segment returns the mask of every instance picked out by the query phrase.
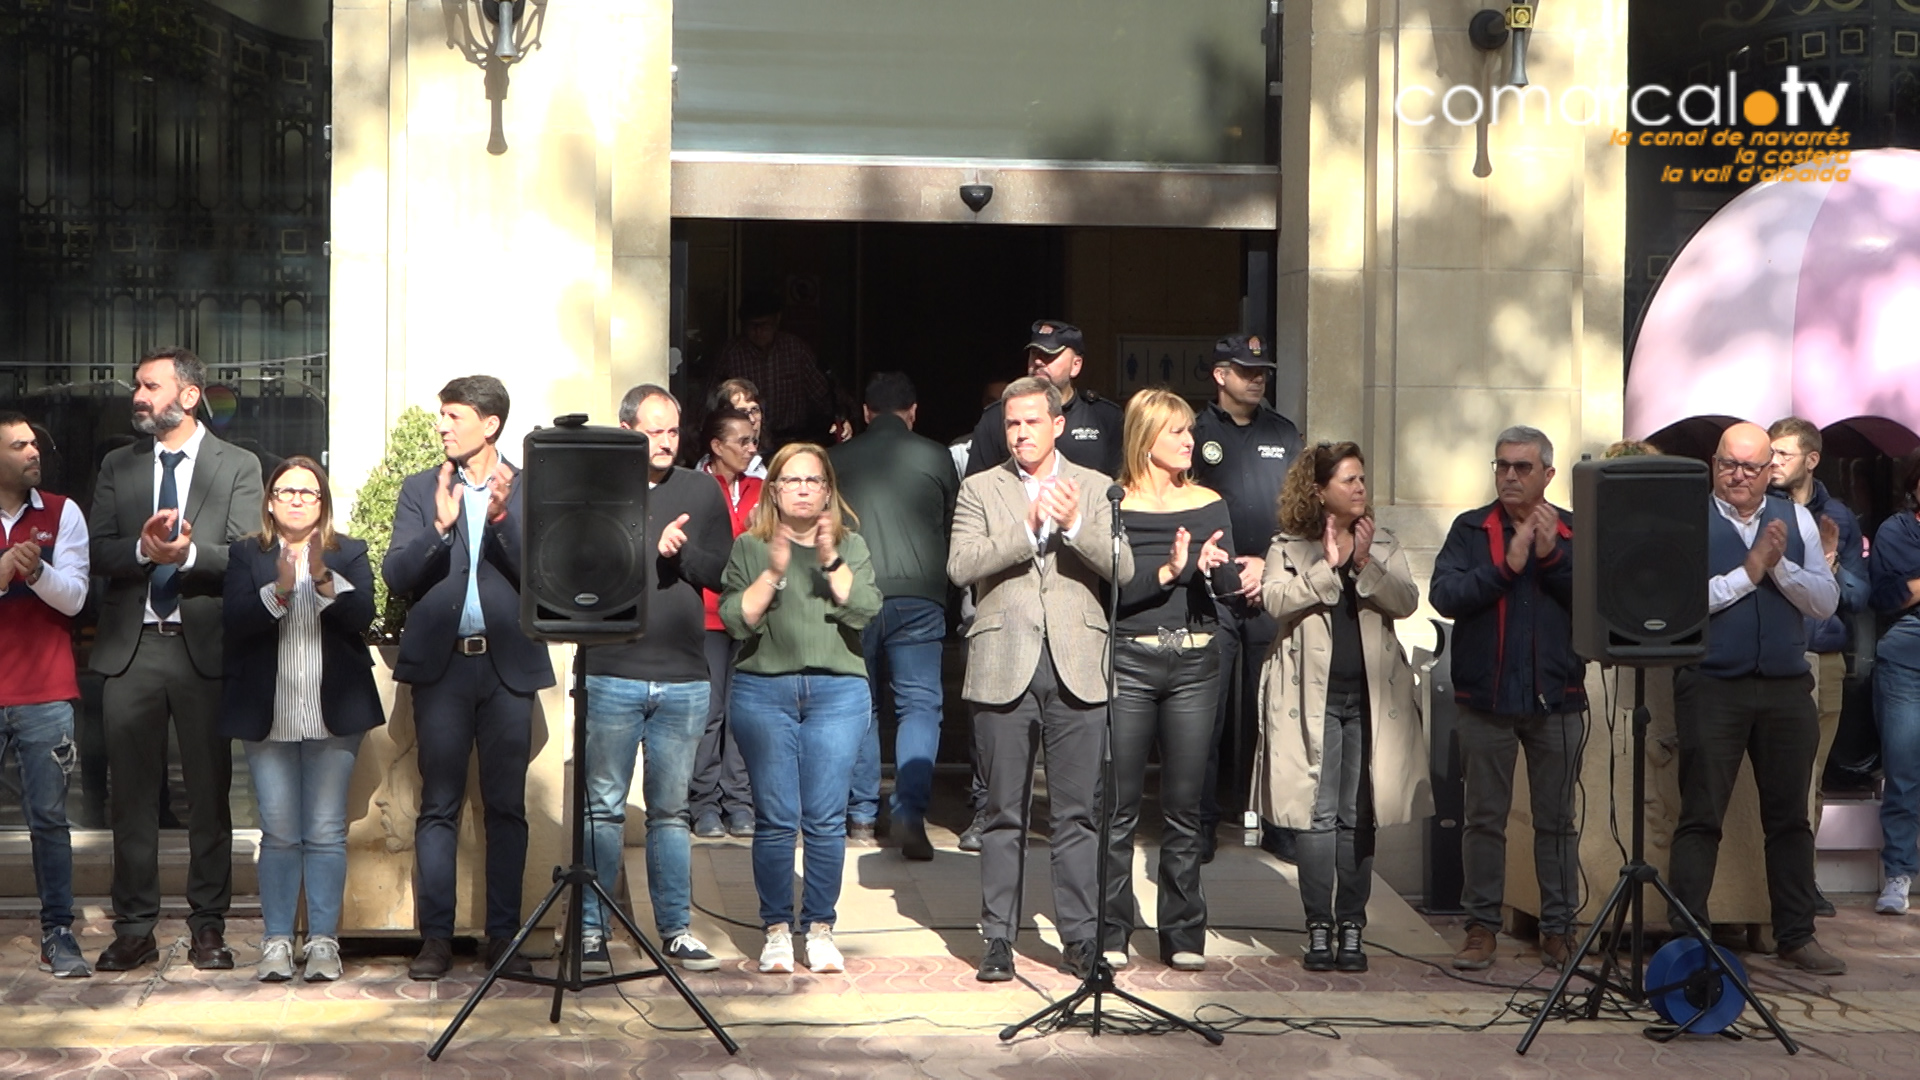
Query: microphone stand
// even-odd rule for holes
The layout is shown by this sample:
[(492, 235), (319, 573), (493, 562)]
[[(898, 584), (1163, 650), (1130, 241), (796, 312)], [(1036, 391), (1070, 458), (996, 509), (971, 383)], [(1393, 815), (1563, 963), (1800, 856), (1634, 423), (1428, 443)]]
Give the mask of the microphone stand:
[(1111, 556), (1107, 604), (1108, 636), (1106, 651), (1107, 695), (1105, 729), (1102, 751), (1102, 786), (1096, 843), (1098, 861), (1096, 894), (1099, 913), (1092, 967), (1077, 989), (1064, 998), (1001, 1030), (999, 1039), (1009, 1042), (1023, 1029), (1057, 1016), (1057, 1027), (1067, 1027), (1077, 1020), (1078, 1006), (1091, 999), (1090, 1033), (1096, 1037), (1104, 1033), (1103, 996), (1111, 995), (1174, 1026), (1201, 1036), (1214, 1045), (1220, 1045), (1225, 1037), (1217, 1030), (1174, 1014), (1117, 987), (1112, 966), (1106, 960), (1104, 947), (1108, 930), (1107, 893), (1110, 875), (1107, 840), (1111, 825), (1115, 779), (1112, 753), (1114, 705), (1117, 687), (1116, 655), (1120, 553), (1124, 535), (1120, 512), (1123, 488), (1113, 484), (1107, 491), (1111, 522)]

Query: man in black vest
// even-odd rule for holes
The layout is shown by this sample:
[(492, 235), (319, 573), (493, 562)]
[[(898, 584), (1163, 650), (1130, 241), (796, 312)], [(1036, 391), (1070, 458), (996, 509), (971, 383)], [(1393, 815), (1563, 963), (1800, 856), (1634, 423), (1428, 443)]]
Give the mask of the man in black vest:
[(1696, 920), (1707, 924), (1722, 824), (1744, 753), (1752, 762), (1765, 841), (1765, 863), (1778, 961), (1809, 974), (1844, 975), (1847, 966), (1814, 940), (1815, 850), (1807, 811), (1807, 792), (1819, 739), (1813, 677), (1806, 660), (1806, 619), (1826, 619), (1838, 606), (1838, 586), (1823, 557), (1819, 528), (1804, 506), (1767, 494), (1773, 451), (1765, 429), (1741, 422), (1724, 432), (1713, 460), (1713, 497), (1708, 509), (1710, 625), (1707, 654), (1698, 665), (1675, 673), (1675, 698), (1682, 807), (1670, 854), (1672, 889)]

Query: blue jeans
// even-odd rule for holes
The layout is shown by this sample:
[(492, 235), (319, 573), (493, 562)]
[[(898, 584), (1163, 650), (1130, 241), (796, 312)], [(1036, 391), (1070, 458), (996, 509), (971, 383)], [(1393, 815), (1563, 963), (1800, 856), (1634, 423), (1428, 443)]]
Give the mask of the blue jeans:
[(1920, 877), (1920, 855), (1915, 851), (1920, 842), (1920, 669), (1879, 658), (1874, 665), (1875, 713), (1880, 739), (1885, 781), (1880, 816), (1883, 833), (1882, 865), (1886, 877)]
[[(730, 711), (751, 782), (755, 819), (752, 859), (762, 925), (834, 923), (844, 861), (848, 794), (857, 751), (872, 716), (868, 682), (862, 677), (824, 674), (767, 676), (735, 672)], [(796, 833), (804, 838), (804, 883), (800, 921), (794, 920), (793, 855)]]
[[(690, 853), (689, 786), (709, 707), (710, 686), (707, 682), (667, 683), (589, 675), (585, 776), (592, 836), (590, 864), (610, 892), (621, 873), (626, 804), (632, 784), (637, 751), (644, 748), (643, 799), (646, 811), (646, 866), (656, 928), (663, 941), (683, 933), (690, 924)], [(583, 926), (588, 932), (605, 933), (606, 915), (598, 896), (589, 891), (583, 904)]]
[(72, 850), (65, 804), (69, 777), (76, 760), (72, 703), (61, 702), (0, 707), (0, 759), (10, 747), (17, 756), (21, 775), (22, 807), (30, 832), (32, 862), (41, 903), (42, 930), (72, 925)]
[[(932, 771), (939, 747), (943, 702), (941, 668), (946, 619), (944, 606), (922, 597), (887, 598), (878, 616), (862, 631), (862, 644), (871, 687), (880, 687), (883, 674), (889, 677), (897, 719), (895, 788), (891, 802), (893, 816), (917, 821), (924, 818), (931, 796)], [(875, 692), (871, 722), (865, 734), (855, 766), (848, 816), (854, 822), (871, 823), (877, 821), (881, 776), (879, 732), (879, 698)]]
[(252, 779), (261, 825), (262, 837), (257, 869), (265, 934), (269, 937), (292, 937), (303, 877), (306, 889), (309, 937), (337, 937), (346, 874), (347, 796), (362, 733), (295, 741), (242, 741)]

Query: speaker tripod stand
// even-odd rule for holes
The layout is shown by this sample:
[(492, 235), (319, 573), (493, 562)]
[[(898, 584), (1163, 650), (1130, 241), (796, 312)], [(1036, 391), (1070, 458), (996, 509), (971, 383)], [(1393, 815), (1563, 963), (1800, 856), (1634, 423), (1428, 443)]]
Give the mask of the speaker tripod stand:
[[(1724, 957), (1708, 932), (1680, 901), (1654, 867), (1644, 861), (1646, 732), (1651, 718), (1645, 702), (1645, 668), (1636, 666), (1632, 737), (1631, 803), (1633, 810), (1630, 859), (1620, 870), (1620, 879), (1571, 957), (1515, 1050), (1524, 1056), (1556, 1005), (1566, 994), (1576, 972), (1593, 981), (1585, 1002), (1585, 1018), (1597, 1020), (1604, 996), (1613, 993), (1636, 1005), (1676, 990), (1713, 992), (1728, 984), (1736, 989), (1790, 1056), (1799, 1052), (1797, 1044)], [(1650, 885), (1665, 899), (1681, 926), (1681, 931), (1704, 947), (1704, 964), (1676, 983), (1649, 988), (1644, 985), (1646, 955), (1644, 934), (1645, 888)], [(1578, 965), (1610, 922), (1611, 929), (1598, 973), (1582, 972)], [(1631, 919), (1629, 960), (1621, 972), (1624, 982), (1614, 978), (1618, 949), (1629, 915)], [(1654, 1038), (1666, 1043), (1686, 1032), (1708, 1011), (1703, 1007), (1684, 1022)]]
[[(587, 696), (584, 647), (575, 646), (572, 695), (574, 706), (571, 814), (573, 847), (571, 866), (554, 870), (554, 885), (515, 936), (510, 946), (470, 996), (426, 1055), (436, 1061), (495, 982), (500, 979), (554, 987), (550, 1023), (559, 1023), (564, 993), (663, 976), (730, 1055), (737, 1053), (739, 1047), (669, 964), (660, 950), (647, 938), (603, 886), (586, 859), (587, 832), (590, 826), (581, 761), (586, 743)], [(583, 904), (589, 890), (599, 898), (602, 912), (615, 919), (652, 963), (652, 968), (591, 978), (584, 978)], [(503, 971), (563, 894), (567, 897), (566, 923), (555, 976), (510, 974)]]
[(1070, 995), (1003, 1029), (998, 1038), (1010, 1042), (1020, 1031), (1052, 1019), (1060, 1027), (1077, 1020), (1076, 1011), (1082, 1004), (1091, 1001), (1090, 1031), (1096, 1037), (1104, 1033), (1103, 998), (1111, 996), (1179, 1028), (1201, 1036), (1214, 1045), (1220, 1045), (1225, 1037), (1215, 1028), (1184, 1018), (1117, 987), (1112, 966), (1105, 960), (1104, 949), (1108, 925), (1106, 900), (1110, 874), (1110, 861), (1107, 856), (1107, 832), (1113, 811), (1114, 771), (1113, 753), (1113, 705), (1117, 687), (1116, 656), (1119, 560), (1123, 531), (1119, 505), (1124, 493), (1117, 484), (1107, 491), (1112, 523), (1111, 570), (1108, 581), (1107, 703), (1102, 753), (1102, 791), (1097, 819), (1097, 884), (1095, 896), (1099, 909), (1092, 967), (1079, 986)]

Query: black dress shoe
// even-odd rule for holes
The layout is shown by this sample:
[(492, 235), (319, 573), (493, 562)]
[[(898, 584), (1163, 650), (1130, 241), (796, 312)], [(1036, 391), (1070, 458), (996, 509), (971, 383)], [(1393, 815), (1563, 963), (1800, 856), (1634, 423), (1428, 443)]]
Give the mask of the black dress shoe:
[(419, 981), (435, 981), (446, 975), (450, 969), (452, 956), (451, 941), (445, 938), (428, 938), (423, 941), (421, 949), (409, 966), (408, 974), (411, 979)]
[(989, 938), (987, 942), (987, 949), (976, 976), (977, 980), (983, 982), (1002, 982), (1012, 980), (1014, 972), (1014, 961), (1011, 941), (1003, 938)]
[(892, 837), (899, 847), (903, 858), (912, 861), (931, 861), (934, 856), (934, 849), (926, 833), (923, 821), (896, 817), (892, 823)]
[(204, 927), (193, 932), (189, 958), (194, 967), (201, 970), (232, 970), (235, 965), (233, 954), (225, 943), (222, 930), (214, 927)]
[[(487, 969), (491, 971), (494, 966), (507, 951), (512, 942), (512, 938), (489, 937), (486, 944), (485, 959)], [(534, 974), (531, 962), (523, 955), (516, 952), (500, 971), (503, 976), (528, 975)]]
[(1814, 909), (1814, 914), (1818, 917), (1832, 918), (1837, 916), (1837, 910), (1831, 900), (1826, 897), (1816, 886), (1816, 897)]
[(978, 852), (982, 850), (986, 815), (984, 808), (976, 812), (969, 825), (959, 836), (958, 847), (962, 852)]
[(1062, 951), (1062, 961), (1060, 971), (1084, 979), (1093, 974), (1094, 966), (1099, 957), (1096, 942), (1092, 939), (1067, 942)]
[(158, 950), (155, 938), (150, 934), (140, 936), (120, 934), (101, 954), (95, 966), (98, 971), (107, 972), (129, 971), (158, 960)]

